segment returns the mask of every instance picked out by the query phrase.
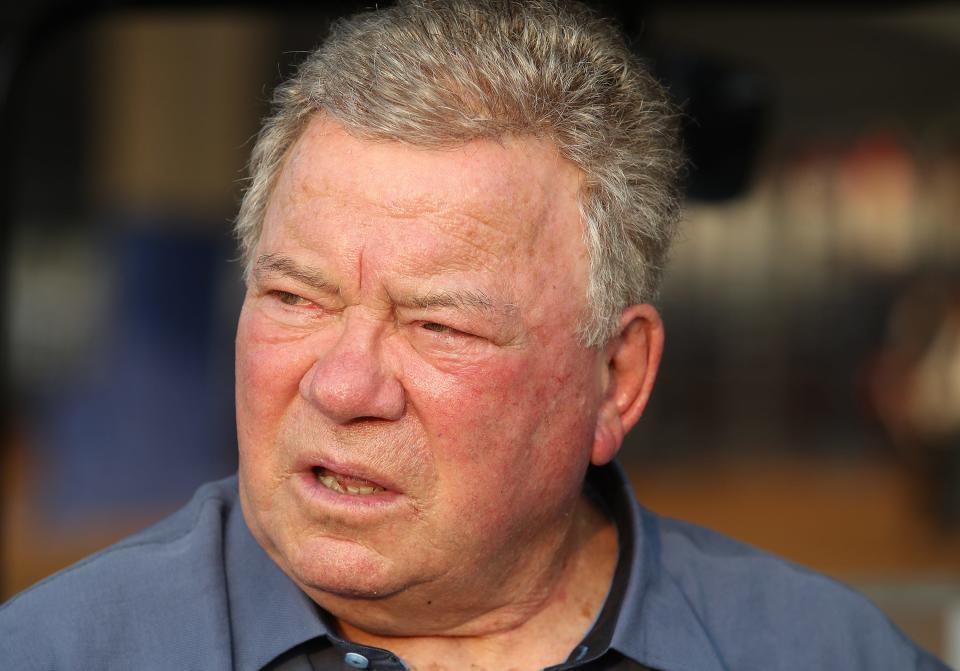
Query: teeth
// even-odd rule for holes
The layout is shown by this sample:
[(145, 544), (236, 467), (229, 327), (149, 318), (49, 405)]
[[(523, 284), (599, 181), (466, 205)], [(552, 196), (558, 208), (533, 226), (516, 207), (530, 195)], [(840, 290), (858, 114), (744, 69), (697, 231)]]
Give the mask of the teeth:
[(318, 478), (320, 482), (330, 489), (337, 492), (342, 493), (346, 493), (334, 476), (328, 475), (323, 475)]
[(334, 475), (318, 475), (318, 481), (328, 488), (339, 493), (351, 495), (368, 495), (383, 491), (383, 488), (376, 486), (355, 486), (349, 485), (343, 486)]

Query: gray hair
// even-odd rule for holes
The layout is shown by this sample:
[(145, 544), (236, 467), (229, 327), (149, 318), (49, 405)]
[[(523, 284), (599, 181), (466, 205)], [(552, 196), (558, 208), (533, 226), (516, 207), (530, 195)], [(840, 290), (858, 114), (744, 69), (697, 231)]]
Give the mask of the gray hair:
[(653, 299), (679, 215), (678, 175), (682, 165), (677, 136), (677, 117), (662, 88), (633, 55), (618, 32), (581, 5), (557, 0), (408, 0), (386, 9), (360, 14), (335, 23), (325, 43), (304, 61), (294, 76), (275, 90), (273, 114), (265, 120), (250, 159), (250, 178), (235, 225), (248, 272), (260, 234), (267, 203), (288, 149), (296, 142), (310, 118), (322, 111), (362, 139), (398, 141), (429, 148), (452, 147), (477, 139), (528, 136), (547, 138), (585, 174), (580, 204), (590, 265), (587, 301), (590, 312), (577, 328), (585, 346), (600, 346), (616, 333), (623, 308)]

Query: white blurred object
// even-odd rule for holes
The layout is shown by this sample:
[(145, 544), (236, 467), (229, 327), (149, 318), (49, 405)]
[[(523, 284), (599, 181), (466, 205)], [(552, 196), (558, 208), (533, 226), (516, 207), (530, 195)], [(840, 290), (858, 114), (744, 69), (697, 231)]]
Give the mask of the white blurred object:
[[(53, 382), (60, 384), (81, 365), (94, 343), (103, 336), (114, 277), (104, 251), (90, 234), (61, 232), (65, 227), (55, 228), (30, 224), (13, 243), (8, 301), (12, 376), (18, 387), (29, 389), (46, 386)], [(85, 231), (84, 227), (77, 223), (74, 230)], [(60, 233), (41, 233), (53, 229)]]
[(944, 660), (951, 668), (960, 669), (960, 601), (956, 600), (946, 608), (944, 619)]
[(944, 315), (931, 344), (918, 364), (914, 374), (914, 392), (910, 400), (910, 414), (914, 425), (920, 428), (929, 435), (944, 437), (960, 435), (960, 310), (954, 308)]

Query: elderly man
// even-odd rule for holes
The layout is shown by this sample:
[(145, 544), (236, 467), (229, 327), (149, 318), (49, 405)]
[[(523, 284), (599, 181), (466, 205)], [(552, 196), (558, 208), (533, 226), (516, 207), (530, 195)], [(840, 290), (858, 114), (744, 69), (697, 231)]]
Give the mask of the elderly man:
[(430, 2), (420, 0), (343, 21), (276, 96), (276, 109), (259, 136), (237, 229), (246, 258), (247, 292), (237, 331), (236, 395), (240, 462), (239, 477), (203, 487), (183, 511), (17, 597), (0, 612), (0, 658), (9, 669), (228, 669), (525, 670), (942, 669), (942, 665), (910, 643), (865, 600), (827, 580), (703, 530), (655, 517), (637, 507), (623, 474), (612, 461), (650, 395), (664, 339), (660, 318), (650, 303), (678, 211), (674, 117), (659, 87), (610, 28), (580, 7), (549, 2)]

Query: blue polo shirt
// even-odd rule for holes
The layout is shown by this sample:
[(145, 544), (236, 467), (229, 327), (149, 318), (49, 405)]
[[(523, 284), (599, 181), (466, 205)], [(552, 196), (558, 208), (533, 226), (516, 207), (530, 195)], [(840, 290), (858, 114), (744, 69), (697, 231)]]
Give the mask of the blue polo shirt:
[[(375, 671), (401, 671), (407, 667), (389, 651), (355, 644), (338, 637), (334, 623), (271, 560), (253, 538), (242, 517), (235, 477), (203, 486), (187, 506), (165, 520), (33, 586), (0, 607), (0, 669), (22, 671), (84, 670), (111, 671), (229, 670), (320, 671), (365, 668)], [(913, 644), (863, 596), (829, 579), (696, 526), (662, 518), (640, 508), (619, 465), (590, 469), (587, 491), (617, 523), (621, 551), (611, 590), (590, 633), (555, 670), (610, 671), (652, 669), (662, 671), (868, 671), (947, 670), (946, 666)]]

